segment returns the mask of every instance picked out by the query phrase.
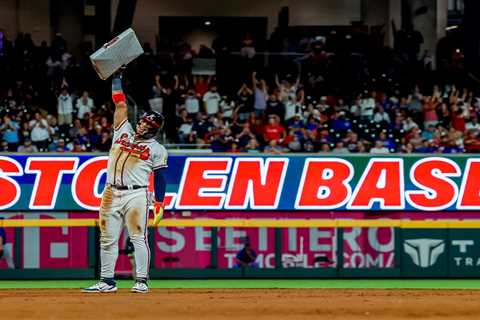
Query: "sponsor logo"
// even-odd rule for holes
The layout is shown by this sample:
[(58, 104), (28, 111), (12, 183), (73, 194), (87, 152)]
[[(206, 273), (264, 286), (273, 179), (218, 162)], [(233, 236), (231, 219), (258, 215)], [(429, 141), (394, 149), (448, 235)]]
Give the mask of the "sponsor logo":
[(438, 258), (445, 250), (445, 244), (443, 240), (437, 239), (422, 238), (420, 239), (415, 239), (405, 240), (404, 245), (404, 251), (411, 257), (414, 264), (422, 268), (426, 268), (431, 267), (437, 262)]
[(477, 254), (478, 250), (476, 246), (474, 240), (468, 240), (462, 239), (464, 240), (452, 240), (451, 245), (452, 243), (452, 251), (451, 255), (453, 259), (454, 263), (456, 267), (480, 267), (480, 256)]

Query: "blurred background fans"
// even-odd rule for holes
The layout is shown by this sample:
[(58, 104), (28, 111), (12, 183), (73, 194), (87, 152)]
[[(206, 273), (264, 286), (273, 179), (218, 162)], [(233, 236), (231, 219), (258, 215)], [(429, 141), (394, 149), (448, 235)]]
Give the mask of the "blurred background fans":
[(209, 0), (200, 3), (184, 0), (179, 3), (149, 1), (93, 0), (64, 2), (59, 0), (23, 1), (3, 0), (0, 21), (0, 151), (36, 150), (43, 151), (104, 151), (111, 136), (112, 111), (108, 81), (99, 81), (87, 57), (98, 47), (131, 26), (141, 41), (145, 53), (129, 66), (125, 79), (125, 89), (138, 106), (128, 115), (151, 109), (163, 112), (166, 118), (164, 134), (159, 138), (170, 148), (200, 149), (211, 152), (289, 152), (384, 153), (399, 152), (446, 153), (475, 152), (479, 150), (479, 64), (478, 1), (462, 0), (407, 0), (295, 1), (258, 3), (252, 0), (232, 1), (222, 4)]

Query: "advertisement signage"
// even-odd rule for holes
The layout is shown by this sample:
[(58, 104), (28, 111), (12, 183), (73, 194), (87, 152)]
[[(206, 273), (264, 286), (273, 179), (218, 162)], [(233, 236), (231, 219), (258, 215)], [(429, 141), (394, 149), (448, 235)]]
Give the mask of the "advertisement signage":
[(447, 238), (448, 229), (407, 229), (402, 231), (403, 239), (402, 275), (408, 277), (445, 277), (447, 274), (447, 262), (449, 246)]
[(450, 275), (458, 277), (478, 277), (480, 273), (480, 235), (478, 229), (463, 229), (459, 230), (450, 230), (450, 256), (449, 267)]
[[(480, 270), (480, 235), (476, 229), (403, 229), (386, 227), (380, 228), (281, 228), (279, 233), (273, 228), (246, 228), (240, 227), (218, 228), (215, 234), (209, 227), (162, 227), (151, 229), (152, 237), (151, 248), (154, 268), (180, 269), (184, 268), (207, 269), (215, 268), (228, 269), (235, 268), (235, 256), (247, 241), (256, 252), (258, 268), (272, 269), (277, 267), (276, 250), (280, 244), (280, 261), (282, 268), (302, 268), (309, 269), (338, 268), (339, 254), (343, 258), (341, 268), (351, 270), (401, 270), (397, 275), (405, 277), (478, 277)], [(89, 255), (88, 244), (93, 236), (86, 227), (31, 227), (22, 229), (6, 227), (7, 241), (5, 247), (8, 258), (12, 257), (15, 262), (14, 268), (27, 269), (83, 269), (89, 267)], [(198, 220), (207, 218), (218, 219), (287, 219), (291, 218), (312, 219), (375, 219), (379, 217), (367, 212), (332, 212), (328, 213), (294, 212), (255, 212), (186, 211), (179, 213), (167, 212), (166, 218)], [(6, 219), (76, 219), (81, 217), (94, 218), (98, 215), (90, 212), (60, 213), (12, 213), (1, 213)], [(121, 251), (125, 249), (127, 233), (125, 229), (119, 242), (120, 253), (116, 273), (131, 275), (131, 260)], [(402, 217), (414, 220), (425, 219), (435, 220), (452, 217), (455, 213), (451, 212), (425, 213), (404, 212)], [(457, 213), (459, 220), (478, 219), (478, 214), (466, 213)], [(216, 260), (212, 264), (212, 236), (216, 234), (217, 238), (215, 254)], [(0, 259), (0, 269), (10, 268), (11, 259)], [(337, 238), (341, 233), (343, 240), (339, 249)], [(387, 214), (387, 218), (394, 218), (398, 213)]]
[[(14, 268), (21, 269), (52, 269), (65, 268), (84, 269), (88, 267), (88, 227), (30, 227), (21, 229), (15, 228), (5, 228), (7, 237), (5, 249), (9, 259), (0, 259), (0, 269)], [(12, 213), (2, 214), (5, 219), (78, 219), (81, 214), (75, 213), (40, 213), (36, 212), (27, 214)], [(88, 215), (86, 216), (94, 217), (92, 213), (85, 213), (80, 216)], [(17, 240), (14, 236), (17, 231), (20, 237)]]
[[(156, 228), (154, 232), (155, 246), (155, 266), (165, 268), (211, 268), (211, 251), (212, 235), (211, 228), (205, 227), (186, 228), (180, 227)], [(306, 268), (311, 269), (318, 268), (337, 267), (337, 232), (335, 228), (283, 228), (281, 232), (281, 263), (283, 268)], [(394, 228), (345, 228), (343, 232), (343, 268), (394, 268), (395, 254), (394, 240), (395, 235)], [(274, 228), (253, 228), (230, 227), (217, 229), (217, 267), (222, 268), (232, 268), (236, 266), (235, 256), (247, 241), (258, 255), (256, 262), (259, 268), (275, 269), (275, 255), (276, 241)], [(206, 215), (215, 219), (259, 219), (272, 218), (272, 214), (257, 212), (238, 212), (228, 213), (224, 212), (210, 213), (197, 212), (188, 212), (188, 219), (201, 219)], [(302, 219), (307, 219), (312, 215), (308, 212), (283, 212), (274, 216), (278, 219), (286, 219), (293, 216)], [(338, 214), (344, 219), (352, 219), (359, 218), (360, 214), (352, 213)], [(326, 218), (325, 214), (318, 218)]]
[[(480, 209), (480, 158), (463, 156), (447, 157), (424, 157), (420, 156), (400, 157), (377, 157), (361, 156), (335, 157), (299, 155), (291, 156), (235, 156), (231, 155), (207, 156), (187, 156), (171, 155), (168, 161), (169, 167), (166, 172), (167, 186), (166, 204), (168, 210), (219, 210), (223, 211), (242, 210), (328, 210), (361, 211), (365, 210), (462, 211)], [(105, 179), (108, 157), (88, 155), (50, 155), (46, 156), (0, 156), (0, 210), (16, 211), (55, 210), (59, 211), (98, 210)]]

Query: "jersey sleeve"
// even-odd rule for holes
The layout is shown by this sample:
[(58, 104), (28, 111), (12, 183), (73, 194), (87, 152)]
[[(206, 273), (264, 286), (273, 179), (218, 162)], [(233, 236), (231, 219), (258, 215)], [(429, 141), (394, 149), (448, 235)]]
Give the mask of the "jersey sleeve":
[(126, 133), (130, 136), (134, 135), (135, 132), (134, 132), (133, 128), (130, 123), (126, 118), (118, 127), (114, 129), (113, 134), (113, 141), (116, 141), (122, 134)]
[(168, 154), (164, 146), (163, 146), (159, 144), (157, 146), (159, 147), (155, 148), (155, 152), (152, 154), (152, 158), (153, 170), (164, 168), (168, 167), (167, 161), (168, 157)]

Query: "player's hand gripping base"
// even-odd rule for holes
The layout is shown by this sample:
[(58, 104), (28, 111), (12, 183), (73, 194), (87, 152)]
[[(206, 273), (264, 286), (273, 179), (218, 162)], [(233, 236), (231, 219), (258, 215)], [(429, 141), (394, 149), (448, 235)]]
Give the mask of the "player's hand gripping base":
[(163, 217), (164, 211), (164, 206), (163, 202), (159, 202), (155, 201), (153, 210), (154, 212), (154, 216), (153, 225), (156, 226), (157, 226)]

